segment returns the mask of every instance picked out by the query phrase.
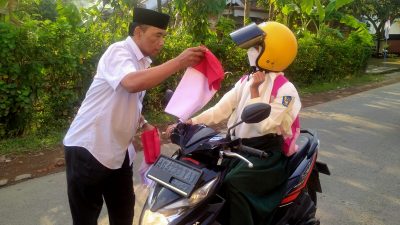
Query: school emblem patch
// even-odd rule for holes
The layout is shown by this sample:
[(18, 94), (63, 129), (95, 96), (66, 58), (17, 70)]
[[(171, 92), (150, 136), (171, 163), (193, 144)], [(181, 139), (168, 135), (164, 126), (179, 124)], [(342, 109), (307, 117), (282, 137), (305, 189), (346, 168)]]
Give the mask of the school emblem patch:
[(288, 107), (288, 106), (292, 100), (292, 96), (284, 96), (282, 99), (282, 105), (286, 107)]

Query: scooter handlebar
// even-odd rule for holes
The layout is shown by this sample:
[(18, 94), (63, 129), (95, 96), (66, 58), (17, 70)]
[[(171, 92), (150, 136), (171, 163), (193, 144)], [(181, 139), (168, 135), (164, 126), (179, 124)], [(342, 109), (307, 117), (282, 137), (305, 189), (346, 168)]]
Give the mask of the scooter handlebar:
[(243, 145), (240, 145), (239, 148), (240, 151), (248, 154), (254, 156), (261, 158), (268, 158), (270, 156), (269, 153), (264, 151), (247, 146)]

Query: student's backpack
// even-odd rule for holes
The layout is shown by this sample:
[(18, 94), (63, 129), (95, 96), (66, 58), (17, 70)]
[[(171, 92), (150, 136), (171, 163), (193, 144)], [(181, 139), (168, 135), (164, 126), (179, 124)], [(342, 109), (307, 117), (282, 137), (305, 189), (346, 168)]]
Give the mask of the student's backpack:
[[(286, 137), (284, 138), (283, 153), (288, 157), (294, 154), (297, 150), (298, 146), (296, 145), (296, 141), (300, 134), (300, 125), (299, 116), (297, 115), (291, 127), (292, 132), (292, 136)], [(288, 82), (287, 78), (282, 75), (284, 74), (278, 74), (274, 81), (271, 93), (270, 103), (275, 99), (278, 91), (286, 82)], [(244, 75), (240, 80), (240, 82), (242, 82), (246, 79), (250, 79), (247, 77), (250, 75)]]
[[(292, 136), (286, 137), (284, 139), (283, 152), (286, 156), (290, 156), (294, 154), (297, 150), (298, 146), (296, 145), (296, 141), (300, 134), (300, 125), (299, 116), (297, 115), (291, 127), (292, 132)], [(281, 74), (279, 74), (275, 79), (273, 85), (272, 91), (271, 94), (271, 98), (270, 102), (272, 102), (276, 97), (278, 91), (288, 80)]]

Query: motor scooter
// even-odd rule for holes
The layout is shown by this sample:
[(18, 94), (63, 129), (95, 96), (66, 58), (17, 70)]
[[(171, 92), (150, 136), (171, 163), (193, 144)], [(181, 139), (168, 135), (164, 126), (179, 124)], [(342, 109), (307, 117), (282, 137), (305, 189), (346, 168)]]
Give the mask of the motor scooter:
[[(244, 156), (249, 155), (256, 156), (268, 160), (269, 153), (243, 145), (240, 139), (230, 140), (230, 130), (241, 123), (258, 123), (267, 118), (271, 109), (270, 105), (261, 102), (246, 106), (241, 116), (241, 121), (228, 129), (226, 136), (205, 125), (190, 125), (182, 123), (177, 124), (171, 135), (171, 141), (180, 147), (171, 157), (160, 156), (147, 173), (147, 177), (154, 181), (150, 188), (148, 197), (140, 216), (140, 225), (178, 225), (221, 224), (216, 220), (226, 200), (218, 193), (227, 171), (226, 160), (244, 160), (250, 168), (254, 165)], [(273, 211), (271, 224), (282, 225), (311, 225), (320, 224), (316, 217), (317, 196), (315, 192), (322, 192), (319, 177), (319, 173), (331, 175), (327, 165), (317, 161), (319, 146), (319, 140), (316, 132), (312, 130), (302, 130), (297, 142), (299, 148), (297, 152), (291, 156), (288, 165), (290, 175), (286, 185), (285, 196), (277, 207)]]

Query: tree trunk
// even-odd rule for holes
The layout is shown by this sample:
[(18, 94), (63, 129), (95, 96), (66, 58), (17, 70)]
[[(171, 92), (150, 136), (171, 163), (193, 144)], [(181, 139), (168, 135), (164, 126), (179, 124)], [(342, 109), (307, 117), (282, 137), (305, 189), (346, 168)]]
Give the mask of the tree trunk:
[(376, 50), (376, 54), (379, 55), (379, 53), (381, 45), (381, 40), (384, 35), (384, 22), (381, 22), (377, 28), (376, 32), (377, 46)]
[(381, 36), (383, 33), (383, 24), (385, 23), (380, 22), (378, 26), (377, 23), (374, 19), (373, 20), (370, 16), (366, 15), (368, 21), (371, 23), (375, 30), (375, 38), (376, 42), (375, 55), (377, 56), (379, 55), (380, 43)]
[(249, 19), (250, 9), (250, 0), (245, 0), (244, 13), (243, 24), (244, 26), (248, 24), (249, 22), (250, 24), (250, 17)]
[(134, 8), (138, 7), (138, 0), (133, 0), (132, 3)]
[(161, 0), (157, 0), (157, 4), (158, 12), (162, 13), (160, 12), (162, 12), (162, 4)]
[(272, 3), (270, 3), (270, 6), (268, 14), (268, 20), (270, 21), (275, 19), (273, 19), (274, 17), (274, 4)]

